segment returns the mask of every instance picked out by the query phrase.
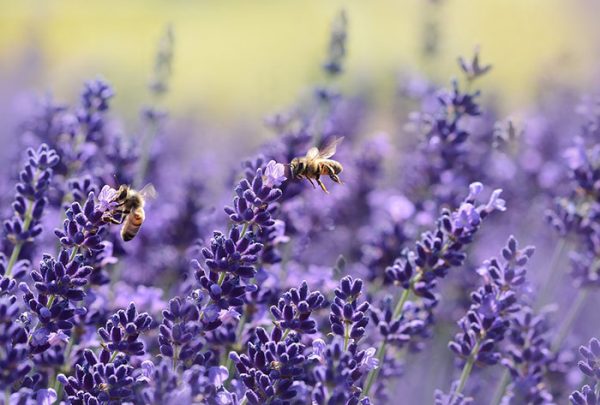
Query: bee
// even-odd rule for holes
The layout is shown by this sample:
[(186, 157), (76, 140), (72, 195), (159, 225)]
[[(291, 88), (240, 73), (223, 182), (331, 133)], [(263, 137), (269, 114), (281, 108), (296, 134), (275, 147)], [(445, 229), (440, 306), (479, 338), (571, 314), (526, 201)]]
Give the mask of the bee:
[[(152, 184), (148, 184), (138, 191), (126, 185), (121, 185), (112, 200), (116, 205), (115, 209), (105, 214), (103, 219), (107, 222), (123, 225), (121, 229), (121, 236), (124, 242), (132, 240), (137, 234), (145, 219), (145, 214), (144, 207), (146, 199), (152, 199), (156, 197), (156, 190)], [(115, 218), (114, 214), (118, 214), (119, 218)]]
[(290, 173), (292, 179), (307, 179), (314, 188), (316, 187), (312, 180), (313, 178), (324, 192), (328, 193), (327, 189), (320, 178), (323, 175), (328, 175), (335, 183), (342, 184), (338, 174), (342, 172), (343, 166), (337, 161), (330, 158), (335, 154), (337, 146), (341, 143), (344, 137), (335, 138), (320, 150), (316, 147), (310, 148), (304, 157), (297, 157), (292, 160), (290, 164)]

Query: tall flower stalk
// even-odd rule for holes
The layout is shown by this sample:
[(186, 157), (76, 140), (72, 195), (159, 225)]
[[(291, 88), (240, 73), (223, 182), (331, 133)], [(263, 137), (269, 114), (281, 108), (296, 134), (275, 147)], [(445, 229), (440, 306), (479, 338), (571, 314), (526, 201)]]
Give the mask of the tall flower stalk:
[[(19, 175), (20, 180), (16, 187), (16, 195), (12, 207), (14, 211), (14, 217), (4, 222), (4, 231), (6, 235), (6, 240), (12, 247), (8, 260), (4, 265), (0, 266), (3, 270), (2, 277), (12, 277), (18, 279), (22, 277), (27, 268), (27, 262), (21, 262), (13, 276), (13, 271), (21, 256), (21, 251), (26, 244), (30, 243), (42, 232), (41, 221), (44, 209), (47, 204), (47, 194), (53, 173), (53, 169), (59, 162), (59, 157), (54, 150), (50, 149), (47, 145), (43, 144), (37, 150), (27, 149), (27, 163)], [(5, 260), (2, 255), (0, 263)]]
[[(403, 289), (391, 317), (395, 321), (392, 328), (386, 327), (379, 330), (384, 333), (383, 339), (377, 351), (377, 357), (380, 363), (384, 362), (389, 338), (393, 337), (402, 326), (402, 320), (406, 321), (404, 310), (411, 294), (433, 301), (437, 301), (434, 290), (439, 280), (444, 278), (452, 267), (460, 267), (466, 258), (465, 247), (474, 241), (474, 237), (486, 217), (495, 210), (505, 211), (505, 202), (499, 197), (502, 190), (495, 190), (488, 203), (478, 205), (476, 200), (483, 188), (482, 183), (473, 183), (470, 187), (470, 192), (459, 208), (455, 212), (444, 211), (437, 221), (436, 231), (424, 233), (416, 244), (415, 250), (407, 252), (391, 267), (386, 270), (387, 276)], [(379, 373), (377, 368), (369, 373), (364, 386), (364, 394), (368, 395)], [(409, 335), (416, 332), (413, 328), (407, 328), (404, 334)]]

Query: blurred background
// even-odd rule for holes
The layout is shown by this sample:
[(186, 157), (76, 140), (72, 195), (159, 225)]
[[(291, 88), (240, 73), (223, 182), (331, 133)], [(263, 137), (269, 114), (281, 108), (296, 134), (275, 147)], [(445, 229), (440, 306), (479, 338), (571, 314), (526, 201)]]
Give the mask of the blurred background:
[(83, 81), (97, 77), (105, 78), (118, 91), (113, 106), (130, 126), (136, 121), (140, 106), (148, 99), (147, 90), (158, 42), (168, 25), (172, 27), (175, 39), (173, 74), (168, 95), (161, 102), (175, 117), (210, 117), (210, 124), (230, 129), (246, 126), (248, 119), (254, 120), (256, 131), (260, 132), (259, 118), (295, 101), (307, 88), (307, 84), (323, 80), (320, 65), (325, 56), (330, 22), (340, 8), (346, 8), (349, 17), (348, 56), (339, 86), (347, 93), (366, 91), (379, 115), (370, 125), (375, 129), (385, 130), (398, 75), (405, 71), (416, 71), (443, 82), (458, 74), (455, 60), (458, 55), (470, 56), (475, 45), (481, 46), (482, 58), (495, 66), (493, 74), (486, 76), (480, 84), (489, 98), (502, 89), (501, 111), (507, 112), (525, 105), (535, 96), (542, 80), (565, 81), (574, 86), (587, 86), (592, 82), (600, 50), (591, 1), (544, 0), (445, 0), (297, 1), (293, 0), (169, 1), (147, 0), (81, 2), (76, 0), (40, 1), (26, 0), (20, 1), (0, 0), (0, 73), (0, 111), (6, 123), (23, 94), (23, 89), (39, 94), (50, 92), (60, 101), (75, 101)]

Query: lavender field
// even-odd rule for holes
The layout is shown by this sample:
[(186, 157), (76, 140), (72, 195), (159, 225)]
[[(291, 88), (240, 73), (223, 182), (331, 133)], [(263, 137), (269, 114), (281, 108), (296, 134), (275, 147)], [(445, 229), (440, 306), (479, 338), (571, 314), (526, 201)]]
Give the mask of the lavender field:
[[(0, 404), (212, 404), (309, 405), (428, 404), (443, 405), (600, 404), (600, 142), (600, 85), (584, 73), (599, 66), (584, 58), (582, 71), (564, 61), (568, 80), (544, 66), (545, 75), (527, 78), (532, 89), (521, 92), (493, 77), (503, 64), (519, 68), (519, 58), (490, 60), (486, 43), (471, 37), (469, 51), (449, 57), (439, 18), (445, 0), (427, 2), (419, 36), (407, 39), (420, 55), (415, 67), (399, 63), (382, 83), (357, 75), (349, 61), (354, 43), (361, 43), (350, 28), (362, 15), (342, 6), (329, 15), (323, 43), (295, 101), (278, 106), (265, 116), (249, 107), (245, 115), (167, 102), (182, 86), (176, 67), (180, 44), (190, 40), (175, 22), (162, 25), (156, 38), (147, 38), (153, 58), (143, 71), (145, 89), (123, 91), (109, 79), (120, 66), (85, 68), (88, 79), (60, 87), (56, 97), (52, 80), (44, 81), (36, 43), (31, 43), (20, 62), (8, 58), (0, 76), (0, 218)], [(257, 56), (270, 65), (285, 63), (266, 52)], [(252, 94), (237, 88), (228, 92), (227, 100)], [(431, 74), (431, 65), (445, 66)], [(269, 85), (261, 93), (268, 100)]]

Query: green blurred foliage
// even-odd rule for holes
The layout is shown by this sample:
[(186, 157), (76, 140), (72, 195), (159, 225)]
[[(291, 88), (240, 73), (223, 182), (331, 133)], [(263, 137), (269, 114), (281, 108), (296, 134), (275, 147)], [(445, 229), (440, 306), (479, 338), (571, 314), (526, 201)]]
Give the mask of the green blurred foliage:
[[(330, 21), (340, 8), (346, 8), (349, 19), (349, 51), (346, 72), (338, 85), (350, 92), (367, 89), (374, 95), (373, 102), (384, 111), (392, 102), (398, 72), (416, 70), (442, 82), (459, 73), (455, 62), (458, 55), (470, 55), (475, 45), (481, 45), (483, 61), (494, 64), (494, 71), (480, 83), (488, 94), (500, 93), (506, 110), (519, 107), (530, 101), (542, 77), (585, 85), (590, 83), (596, 66), (593, 62), (597, 53), (593, 22), (585, 19), (587, 3), (573, 0), (352, 0), (346, 1), (300, 0), (206, 0), (202, 1), (116, 0), (93, 1), (67, 0), (54, 1), (0, 0), (0, 74), (7, 78), (19, 77), (24, 86), (39, 90), (51, 90), (61, 99), (72, 99), (85, 79), (100, 76), (107, 78), (117, 90), (116, 107), (133, 117), (142, 102), (148, 98), (147, 85), (150, 80), (157, 44), (167, 25), (172, 24), (175, 34), (175, 55), (170, 92), (164, 101), (167, 107), (179, 114), (207, 116), (225, 121), (259, 117), (290, 103), (310, 85), (324, 80), (319, 68), (327, 45)], [(433, 50), (425, 47), (431, 38), (437, 39)]]

